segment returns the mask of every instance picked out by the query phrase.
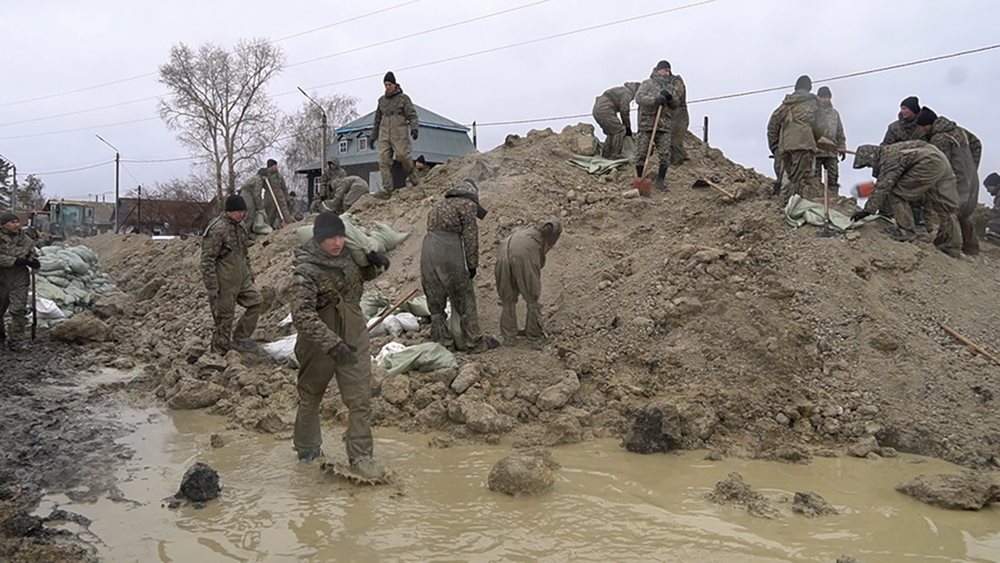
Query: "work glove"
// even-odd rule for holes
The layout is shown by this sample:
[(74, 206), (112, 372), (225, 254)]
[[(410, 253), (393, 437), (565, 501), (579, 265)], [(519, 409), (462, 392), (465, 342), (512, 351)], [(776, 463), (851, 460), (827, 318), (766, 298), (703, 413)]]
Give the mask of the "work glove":
[(872, 214), (869, 212), (862, 210), (853, 214), (850, 218), (852, 222), (856, 222), (861, 221)]
[(625, 128), (625, 136), (628, 137), (632, 137), (633, 133), (631, 127), (627, 125)]
[(671, 100), (672, 102), (673, 97), (668, 91), (664, 90), (659, 93), (656, 99), (656, 104), (660, 106), (667, 105)]
[(470, 279), (474, 279), (476, 275), (477, 269), (478, 268), (468, 268), (469, 275)]
[(390, 265), (390, 260), (384, 255), (378, 252), (374, 251), (370, 251), (366, 256), (370, 265), (387, 270), (389, 269)]
[(20, 257), (15, 259), (14, 265), (17, 266), (28, 266), (30, 262), (29, 258), (25, 257)]
[(419, 135), (419, 131), (418, 129), (415, 129), (411, 130), (411, 136), (414, 141), (418, 139)]
[(845, 161), (847, 156), (847, 153), (845, 152), (841, 152), (840, 155), (840, 161)]
[(28, 261), (27, 265), (32, 269), (35, 270), (39, 269), (41, 265), (40, 261), (36, 258), (32, 258)]
[(328, 355), (333, 359), (336, 364), (341, 365), (352, 365), (357, 363), (356, 349), (345, 342), (342, 341), (328, 351)]

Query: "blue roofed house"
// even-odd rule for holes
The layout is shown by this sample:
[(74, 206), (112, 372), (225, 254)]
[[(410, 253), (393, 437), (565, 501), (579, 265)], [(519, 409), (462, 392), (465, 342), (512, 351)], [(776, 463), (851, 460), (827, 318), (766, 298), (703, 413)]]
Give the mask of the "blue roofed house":
[[(338, 157), (341, 165), (348, 175), (359, 176), (367, 181), (374, 191), (382, 185), (378, 167), (378, 148), (369, 142), (373, 127), (374, 111), (336, 129), (334, 138), (326, 153), (326, 158)], [(476, 149), (469, 137), (469, 128), (415, 104), (413, 105), (418, 115), (420, 133), (418, 140), (412, 142), (412, 158), (423, 156), (428, 163), (434, 165), (446, 162), (449, 158), (463, 156)], [(315, 190), (315, 183), (321, 174), (320, 165), (311, 165), (296, 170), (296, 174), (305, 174), (308, 179), (308, 199), (311, 203)]]

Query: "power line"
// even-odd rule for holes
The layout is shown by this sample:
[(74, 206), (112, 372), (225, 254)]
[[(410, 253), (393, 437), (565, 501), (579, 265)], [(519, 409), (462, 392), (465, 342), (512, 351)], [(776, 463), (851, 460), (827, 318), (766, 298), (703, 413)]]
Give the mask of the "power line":
[(60, 170), (40, 172), (29, 172), (25, 175), (48, 176), (76, 172), (96, 168), (107, 165), (112, 164), (115, 160), (110, 160), (102, 162), (75, 168)]
[(62, 113), (26, 119), (12, 122), (0, 123), (0, 127), (17, 125), (65, 117), (123, 106), (146, 101), (162, 99), (160, 95), (145, 97), (102, 106)]
[[(158, 73), (154, 71), (133, 76), (66, 91), (44, 95), (8, 102), (0, 103), (0, 108), (49, 99), (92, 90), (154, 76)], [(273, 42), (280, 42), (307, 34), (341, 25), (393, 10), (422, 1), (423, 0), (410, 0), (392, 6), (363, 14), (277, 39)], [(123, 105), (145, 100), (133, 100), (119, 104)], [(105, 108), (95, 108), (87, 111), (92, 111)], [(72, 113), (63, 115), (72, 115)]]
[(38, 133), (14, 136), (0, 137), (0, 140), (11, 140), (31, 138), (83, 131), (91, 131), (96, 128), (101, 128), (117, 126), (142, 122), (161, 119), (158, 116), (141, 118), (91, 126)]

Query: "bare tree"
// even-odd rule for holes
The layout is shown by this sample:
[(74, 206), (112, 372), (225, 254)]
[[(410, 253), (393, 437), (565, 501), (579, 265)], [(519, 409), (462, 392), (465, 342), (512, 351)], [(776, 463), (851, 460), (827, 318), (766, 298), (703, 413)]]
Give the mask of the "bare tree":
[(186, 178), (176, 178), (163, 182), (159, 182), (146, 190), (144, 196), (166, 200), (190, 202), (210, 202), (216, 194), (216, 187), (210, 179), (196, 174), (192, 174)]
[(171, 129), (177, 132), (178, 139), (192, 149), (195, 155), (208, 157), (212, 166), (217, 201), (221, 201), (226, 193), (234, 193), (238, 175), (254, 168), (262, 153), (275, 144), (282, 132), (283, 122), (281, 113), (264, 91), (265, 84), (283, 68), (285, 58), (280, 48), (263, 39), (240, 40), (232, 51), (207, 42), (195, 50), (182, 42), (170, 50), (169, 61), (160, 67), (160, 81), (171, 89), (171, 96), (159, 104), (160, 116)]
[[(296, 113), (287, 116), (284, 128), (288, 137), (283, 146), (284, 158), (284, 166), (293, 178), (293, 185), (301, 190), (304, 179), (294, 174), (295, 170), (321, 160), (322, 130), (321, 132), (322, 115), (316, 106), (306, 100)], [(337, 94), (323, 97), (314, 92), (309, 95), (322, 106), (327, 114), (329, 131), (329, 142), (335, 143), (334, 129), (358, 117), (357, 107), (358, 99), (352, 96)], [(326, 164), (319, 162), (321, 168)]]

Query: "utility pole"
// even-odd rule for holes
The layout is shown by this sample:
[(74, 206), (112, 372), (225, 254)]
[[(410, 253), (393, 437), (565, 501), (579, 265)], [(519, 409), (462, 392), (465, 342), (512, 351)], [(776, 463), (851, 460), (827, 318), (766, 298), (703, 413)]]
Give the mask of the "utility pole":
[(136, 232), (141, 235), (141, 225), (142, 227), (141, 214), (142, 190), (142, 188), (140, 184), (137, 189), (138, 190), (137, 207), (137, 227)]
[[(320, 151), (319, 167), (320, 165), (321, 174), (326, 165), (325, 161), (325, 157), (328, 145), (328, 117), (324, 107), (307, 94), (301, 87), (296, 87), (300, 92), (321, 111), (322, 145)], [(307, 195), (307, 205), (311, 204), (313, 195), (313, 190), (311, 186)]]
[(115, 210), (114, 215), (115, 219), (114, 226), (114, 231), (117, 235), (119, 231), (120, 225), (119, 209), (120, 201), (119, 187), (120, 167), (120, 151), (114, 146), (104, 139), (99, 135), (95, 134), (96, 137), (105, 144), (115, 150)]

